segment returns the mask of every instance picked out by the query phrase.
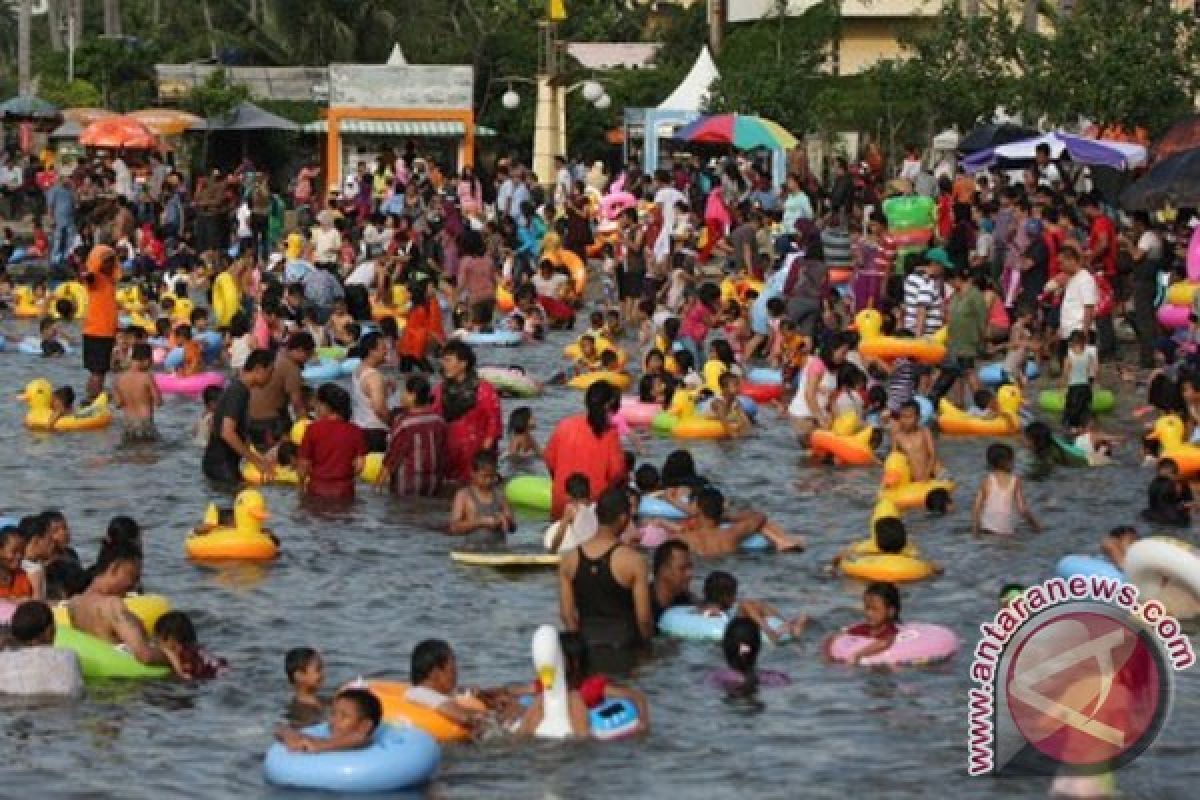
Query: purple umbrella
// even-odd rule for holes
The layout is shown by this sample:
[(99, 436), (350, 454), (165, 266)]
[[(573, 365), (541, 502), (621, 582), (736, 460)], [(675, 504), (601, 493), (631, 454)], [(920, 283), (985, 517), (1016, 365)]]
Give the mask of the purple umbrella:
[(961, 163), (972, 173), (1004, 161), (1006, 166), (1011, 166), (1013, 162), (1033, 162), (1038, 145), (1045, 144), (1050, 148), (1050, 157), (1055, 160), (1066, 158), (1078, 164), (1110, 167), (1121, 171), (1146, 164), (1146, 148), (1135, 144), (1097, 140), (1061, 132), (1055, 132), (999, 146), (967, 156)]

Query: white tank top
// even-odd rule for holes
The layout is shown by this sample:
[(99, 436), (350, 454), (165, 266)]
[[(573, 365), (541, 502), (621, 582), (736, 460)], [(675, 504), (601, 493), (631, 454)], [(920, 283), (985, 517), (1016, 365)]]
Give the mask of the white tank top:
[(351, 377), (352, 389), (352, 422), (362, 430), (387, 429), (387, 425), (378, 417), (373, 409), (369, 399), (363, 389), (363, 379), (371, 374), (378, 373), (374, 367), (361, 366), (353, 372)]
[[(801, 372), (796, 393), (791, 402), (788, 409), (789, 415), (801, 419), (812, 419), (817, 417), (816, 411), (809, 408), (806, 395), (806, 386), (808, 381), (813, 379), (812, 374), (815, 369), (814, 361), (818, 357), (812, 356)], [(829, 398), (836, 387), (836, 377), (831, 370), (825, 368), (819, 380), (816, 393), (816, 400), (819, 406), (826, 406)]]
[(1017, 480), (1015, 476), (1008, 475), (1008, 486), (1001, 486), (998, 476), (989, 474), (985, 479), (987, 491), (981, 511), (980, 522), (981, 529), (995, 534), (1010, 535), (1015, 533), (1015, 495)]

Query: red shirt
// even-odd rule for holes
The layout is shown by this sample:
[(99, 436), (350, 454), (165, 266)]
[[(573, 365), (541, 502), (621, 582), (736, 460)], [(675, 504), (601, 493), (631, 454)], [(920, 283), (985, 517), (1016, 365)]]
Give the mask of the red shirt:
[(864, 637), (868, 638), (885, 639), (898, 635), (898, 628), (894, 623), (888, 622), (878, 632), (873, 633), (870, 626), (866, 623), (860, 623), (846, 629), (845, 633), (852, 636)]
[(308, 426), (298, 452), (298, 457), (310, 463), (309, 479), (306, 491), (308, 495), (329, 499), (352, 499), (355, 493), (354, 484), (356, 476), (354, 461), (368, 453), (365, 437), (358, 426), (334, 417), (318, 419)]
[(953, 221), (953, 204), (951, 194), (943, 194), (938, 197), (936, 208), (936, 223), (938, 238), (944, 241), (949, 238), (952, 229)]
[(388, 449), (384, 459), (384, 465), (392, 474), (392, 491), (401, 496), (434, 496), (440, 492), (445, 476), (445, 452), (447, 424), (440, 414), (426, 409), (412, 411), (397, 417), (390, 432)]
[(1091, 221), (1087, 246), (1094, 256), (1101, 246), (1101, 241), (1107, 241), (1103, 253), (1093, 260), (1093, 264), (1102, 267), (1104, 273), (1110, 277), (1116, 275), (1117, 263), (1117, 236), (1115, 224), (1107, 215), (1102, 214)]
[(581, 473), (589, 479), (591, 501), (596, 502), (602, 493), (612, 486), (626, 479), (626, 463), (618, 432), (612, 425), (598, 438), (592, 430), (585, 415), (576, 415), (562, 420), (555, 428), (545, 448), (544, 457), (553, 478), (552, 517), (557, 520), (561, 515), (566, 503), (565, 483), (572, 474)]
[(33, 593), (33, 589), (30, 581), (26, 573), (22, 569), (18, 569), (13, 575), (9, 587), (0, 586), (0, 598), (11, 599), (23, 599), (32, 597)]

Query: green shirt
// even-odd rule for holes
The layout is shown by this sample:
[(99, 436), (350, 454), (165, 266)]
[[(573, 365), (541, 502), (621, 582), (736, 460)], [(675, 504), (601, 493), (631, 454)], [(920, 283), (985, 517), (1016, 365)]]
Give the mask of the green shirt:
[(948, 311), (949, 347), (951, 355), (957, 358), (973, 358), (981, 354), (986, 327), (988, 312), (983, 293), (973, 284), (968, 284), (966, 288), (957, 292), (950, 298)]

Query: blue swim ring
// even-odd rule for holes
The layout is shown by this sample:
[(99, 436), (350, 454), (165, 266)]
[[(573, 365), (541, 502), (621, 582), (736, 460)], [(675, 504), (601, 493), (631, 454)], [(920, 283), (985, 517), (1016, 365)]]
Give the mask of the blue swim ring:
[(675, 520), (682, 520), (687, 518), (687, 514), (669, 502), (657, 496), (647, 495), (639, 500), (638, 515), (642, 517)]
[[(981, 367), (978, 372), (978, 376), (981, 382), (989, 386), (995, 387), (1010, 382), (1010, 378), (1003, 362), (994, 362)], [(1040, 374), (1040, 370), (1036, 361), (1028, 360), (1025, 367), (1025, 375), (1028, 380), (1035, 380)]]
[(1101, 557), (1077, 554), (1070, 554), (1060, 559), (1056, 566), (1056, 574), (1061, 577), (1068, 578), (1077, 575), (1111, 578), (1123, 581), (1127, 579), (1125, 574), (1110, 561)]
[[(658, 621), (658, 629), (665, 635), (682, 638), (718, 641), (722, 639), (726, 628), (731, 620), (731, 616), (726, 613), (708, 614), (702, 613), (694, 606), (674, 606), (663, 612)], [(770, 618), (769, 623), (774, 630), (779, 631), (785, 627), (785, 622), (777, 618)], [(786, 640), (791, 637), (784, 636), (780, 640)]]
[[(21, 340), (18, 344), (16, 348), (19, 353), (32, 356), (43, 356), (41, 339), (35, 336), (29, 336)], [(67, 342), (60, 339), (60, 343), (64, 349), (64, 353), (69, 354), (73, 351)]]
[(773, 551), (774, 547), (766, 537), (760, 533), (754, 533), (741, 541), (739, 548), (740, 551), (746, 553), (760, 553)]
[(332, 381), (336, 380), (342, 376), (341, 365), (339, 362), (328, 360), (323, 360), (308, 366), (302, 371), (302, 378), (305, 382), (318, 383)]
[(515, 346), (522, 344), (523, 338), (522, 334), (517, 332), (500, 330), (491, 332), (469, 332), (459, 338), (470, 345)]
[[(267, 752), (264, 762), (264, 772), (268, 783), (281, 786), (341, 792), (382, 792), (413, 788), (427, 783), (437, 770), (440, 760), (440, 747), (430, 735), (414, 727), (399, 727), (383, 724), (378, 727), (370, 745), (362, 749), (314, 754), (289, 752), (280, 742), (273, 743)], [(328, 737), (328, 724), (305, 728), (304, 733), (318, 737)]]

